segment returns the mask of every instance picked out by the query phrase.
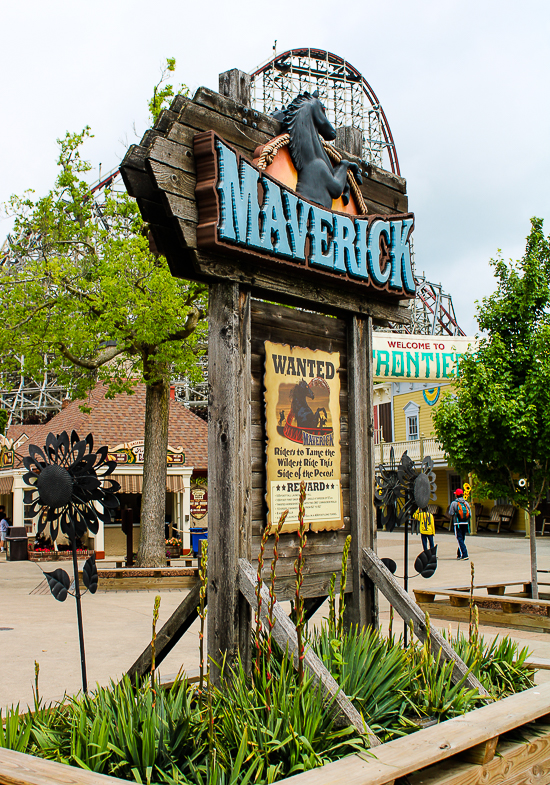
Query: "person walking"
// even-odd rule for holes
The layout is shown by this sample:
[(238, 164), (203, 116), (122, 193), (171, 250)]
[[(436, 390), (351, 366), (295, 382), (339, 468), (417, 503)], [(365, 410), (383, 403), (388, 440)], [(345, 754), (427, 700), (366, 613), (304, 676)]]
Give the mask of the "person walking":
[(0, 552), (4, 552), (6, 547), (6, 539), (7, 533), (9, 526), (9, 522), (6, 515), (4, 507), (0, 507)]
[(412, 517), (419, 523), (419, 528), (421, 536), (423, 549), (426, 553), (430, 550), (434, 550), (434, 545), (435, 525), (434, 516), (427, 510), (417, 510)]
[(469, 530), (469, 526), (471, 515), (471, 511), (469, 503), (463, 499), (463, 490), (459, 488), (454, 491), (455, 499), (451, 504), (448, 511), (453, 525), (458, 545), (457, 554), (457, 560), (468, 560), (469, 557), (465, 541), (465, 537)]

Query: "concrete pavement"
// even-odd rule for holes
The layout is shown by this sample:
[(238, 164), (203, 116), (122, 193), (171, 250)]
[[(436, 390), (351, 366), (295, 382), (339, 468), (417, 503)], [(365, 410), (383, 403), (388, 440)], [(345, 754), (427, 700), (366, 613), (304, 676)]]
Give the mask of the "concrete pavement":
[[(29, 562), (5, 562), (5, 554), (0, 554), (0, 646), (3, 677), (0, 681), (0, 708), (19, 702), (23, 706), (32, 701), (35, 659), (40, 665), (39, 689), (46, 701), (62, 698), (64, 692), (73, 693), (81, 688), (80, 663), (75, 602), (71, 596), (62, 604), (48, 594), (31, 593), (44, 581), (39, 565)], [(152, 589), (101, 592), (101, 588), (95, 595), (88, 594), (82, 599), (88, 678), (89, 684), (107, 684), (110, 678), (117, 679), (134, 661), (150, 640), (154, 598), (158, 592), (161, 597), (159, 629), (182, 600), (186, 590)], [(469, 536), (467, 543), (478, 583), (529, 579), (529, 541), (522, 536)], [(451, 534), (437, 532), (439, 568), (431, 579), (412, 578), (409, 588), (449, 585), (468, 585), (470, 580), (470, 562), (456, 562), (456, 542)], [(198, 620), (162, 664), (160, 671), (166, 674), (177, 672), (181, 665), (188, 669), (198, 668)], [(398, 563), (397, 574), (403, 576), (403, 532), (381, 532), (378, 539), (378, 555), (392, 557)], [(534, 655), (550, 659), (550, 635), (510, 630), (510, 635), (531, 650)], [(539, 568), (550, 569), (550, 537), (538, 537)], [(420, 537), (411, 535), (410, 554), (410, 572), (421, 548)], [(380, 597), (380, 616), (382, 628), (387, 628), (390, 604)], [(503, 628), (482, 628), (487, 637), (507, 633)], [(317, 622), (328, 614), (324, 605), (314, 618)], [(539, 682), (550, 677), (550, 672), (541, 671), (536, 678)], [(43, 565), (44, 569), (51, 570), (58, 565)], [(437, 626), (449, 627), (448, 621)]]

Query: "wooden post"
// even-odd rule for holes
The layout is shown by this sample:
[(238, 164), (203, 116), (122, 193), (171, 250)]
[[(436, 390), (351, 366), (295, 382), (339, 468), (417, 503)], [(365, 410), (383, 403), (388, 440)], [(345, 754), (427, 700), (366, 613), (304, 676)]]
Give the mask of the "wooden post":
[(219, 74), (219, 92), (222, 96), (231, 98), (238, 103), (248, 107), (251, 105), (251, 79), (250, 75), (237, 69), (232, 69)]
[(336, 128), (336, 132), (335, 145), (342, 150), (349, 153), (355, 157), (362, 158), (362, 153), (363, 137), (361, 129), (350, 126)]
[(353, 592), (346, 596), (346, 625), (358, 625), (362, 627), (377, 624), (376, 592), (372, 583), (362, 570), (362, 552), (365, 547), (374, 548), (375, 539), (374, 488), (374, 448), (372, 370), (372, 319), (353, 315), (348, 321), (348, 421), (350, 470), (350, 512), (352, 541), (350, 550)]
[[(250, 353), (250, 295), (237, 284), (224, 282), (210, 284), (209, 301), (209, 414), (208, 439), (209, 513), (208, 595), (209, 599), (208, 626), (208, 655), (211, 662), (221, 663), (225, 657), (226, 666), (234, 665), (238, 650), (244, 662), (248, 663), (250, 638), (250, 609), (238, 589), (238, 558), (251, 559), (251, 462), (250, 453), (251, 435), (250, 412), (251, 386)], [(215, 667), (212, 672), (213, 682), (219, 681), (220, 674)]]

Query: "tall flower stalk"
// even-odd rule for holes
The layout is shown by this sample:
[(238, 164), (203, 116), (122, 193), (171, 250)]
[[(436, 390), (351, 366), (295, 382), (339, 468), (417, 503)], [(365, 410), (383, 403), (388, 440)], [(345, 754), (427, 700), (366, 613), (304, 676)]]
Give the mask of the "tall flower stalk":
[(156, 658), (156, 629), (159, 616), (159, 611), (161, 599), (160, 595), (156, 595), (154, 603), (152, 625), (151, 655), (151, 688), (156, 700), (155, 680)]
[(204, 667), (205, 663), (204, 656), (204, 638), (205, 624), (207, 612), (206, 602), (207, 582), (208, 546), (207, 540), (201, 540), (201, 548), (199, 572), (200, 589), (199, 587), (199, 603), (197, 610), (200, 619), (199, 642), (199, 689), (202, 696), (204, 681)]
[(340, 579), (340, 592), (339, 599), (338, 622), (338, 627), (337, 631), (339, 640), (342, 637), (343, 631), (345, 604), (345, 591), (347, 580), (347, 561), (351, 544), (352, 536), (348, 535), (345, 541), (342, 556), (342, 563)]
[(299, 522), (299, 546), (297, 559), (295, 560), (294, 569), (296, 577), (295, 604), (296, 629), (298, 648), (298, 681), (300, 685), (303, 683), (304, 667), (303, 663), (304, 659), (303, 629), (305, 624), (304, 613), (304, 601), (301, 593), (301, 589), (303, 581), (303, 564), (304, 560), (303, 553), (307, 540), (306, 534), (305, 513), (304, 503), (306, 496), (305, 483), (303, 480), (300, 485), (299, 508), (298, 514)]
[(328, 623), (329, 631), (332, 638), (336, 635), (336, 608), (335, 593), (336, 573), (332, 573), (329, 588), (329, 612)]

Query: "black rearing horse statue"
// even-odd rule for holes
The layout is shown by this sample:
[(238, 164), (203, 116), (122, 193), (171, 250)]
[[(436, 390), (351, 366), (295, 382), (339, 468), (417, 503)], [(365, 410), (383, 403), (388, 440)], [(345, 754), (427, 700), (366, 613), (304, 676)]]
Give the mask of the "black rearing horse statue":
[(343, 159), (340, 163), (333, 166), (322, 144), (320, 136), (327, 141), (333, 141), (336, 136), (335, 130), (327, 118), (324, 107), (316, 91), (312, 94), (305, 92), (299, 95), (285, 108), (273, 114), (283, 125), (290, 137), (289, 150), (294, 165), (298, 173), (297, 192), (309, 200), (326, 208), (331, 208), (333, 199), (337, 199), (342, 196), (345, 204), (349, 202), (349, 185), (346, 171), (351, 170), (359, 184), (363, 181), (358, 165)]

